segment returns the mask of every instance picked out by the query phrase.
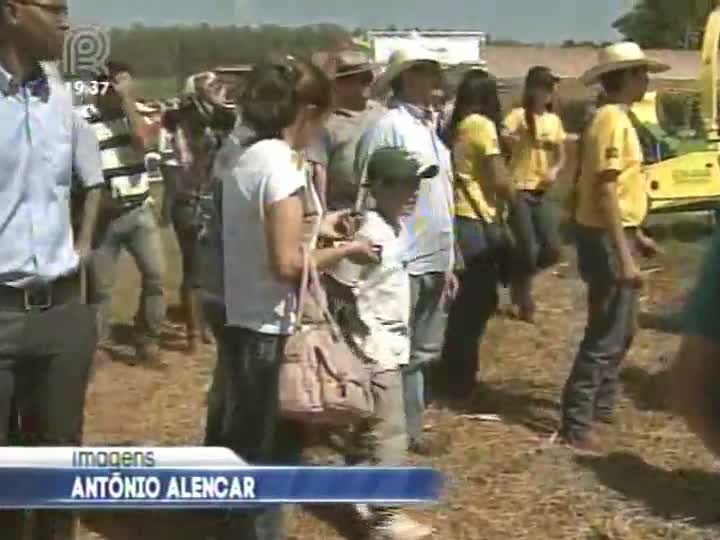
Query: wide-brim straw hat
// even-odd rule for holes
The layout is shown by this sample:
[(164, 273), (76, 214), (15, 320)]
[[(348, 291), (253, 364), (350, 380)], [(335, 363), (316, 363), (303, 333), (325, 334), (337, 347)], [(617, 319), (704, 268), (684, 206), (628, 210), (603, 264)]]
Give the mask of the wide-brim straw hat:
[(610, 45), (600, 50), (598, 57), (598, 63), (583, 74), (579, 80), (587, 86), (597, 83), (602, 76), (611, 72), (639, 67), (646, 67), (650, 73), (660, 73), (670, 70), (670, 66), (664, 63), (648, 58), (639, 45), (633, 42), (622, 42)]
[(335, 71), (334, 75), (336, 79), (348, 76), (364, 73), (374, 73), (378, 66), (371, 60), (370, 56), (362, 51), (350, 50), (345, 50), (336, 54), (336, 58)]
[(404, 72), (419, 64), (430, 63), (437, 65), (439, 71), (441, 68), (441, 64), (436, 55), (419, 45), (396, 50), (391, 54), (388, 65), (384, 71), (377, 79), (375, 83), (375, 91), (378, 95), (386, 93), (389, 89), (393, 81)]

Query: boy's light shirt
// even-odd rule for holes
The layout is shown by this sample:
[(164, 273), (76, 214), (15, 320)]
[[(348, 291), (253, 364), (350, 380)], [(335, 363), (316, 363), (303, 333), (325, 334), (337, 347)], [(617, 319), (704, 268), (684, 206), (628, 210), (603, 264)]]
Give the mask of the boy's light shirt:
[(374, 366), (382, 370), (393, 370), (408, 363), (410, 354), (409, 320), (411, 307), (410, 278), (403, 261), (404, 245), (402, 234), (398, 234), (377, 212), (371, 211), (357, 234), (382, 247), (382, 255), (380, 264), (358, 265), (344, 259), (329, 273), (339, 282), (351, 288), (355, 298), (355, 312), (360, 321), (350, 321), (350, 338), (355, 345)]

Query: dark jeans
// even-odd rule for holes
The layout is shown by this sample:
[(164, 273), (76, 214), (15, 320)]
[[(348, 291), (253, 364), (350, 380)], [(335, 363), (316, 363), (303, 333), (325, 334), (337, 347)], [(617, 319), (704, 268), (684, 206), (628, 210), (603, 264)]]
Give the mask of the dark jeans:
[[(77, 446), (81, 444), (84, 406), (90, 366), (97, 342), (95, 312), (88, 306), (76, 301), (41, 311), (21, 311), (0, 309), (0, 446), (10, 445), (17, 436), (17, 414), (31, 416), (33, 433), (23, 433), (24, 443), (53, 446)], [(74, 520), (69, 512), (38, 511), (34, 539), (65, 540), (73, 539)], [(0, 513), (0, 536), (5, 540), (22, 540), (25, 518), (23, 512), (6, 511)]]
[[(293, 465), (300, 463), (302, 447), (302, 431), (299, 425), (282, 420), (279, 415), (279, 370), (283, 357), (284, 337), (264, 334), (237, 327), (226, 327), (222, 336), (222, 384), (226, 385), (222, 434), (223, 445), (230, 448), (246, 461), (255, 465)], [(232, 512), (229, 522), (228, 538), (241, 538), (245, 540), (278, 540), (284, 537), (281, 506), (273, 506), (258, 510)]]
[(197, 289), (199, 285), (198, 239), (201, 231), (200, 212), (199, 202), (176, 197), (171, 210), (171, 217), (181, 254), (182, 270), (183, 274), (182, 289), (187, 290)]
[(216, 363), (213, 372), (211, 385), (207, 397), (207, 407), (206, 428), (204, 446), (222, 446), (222, 428), (224, 413), (225, 386), (223, 382), (221, 359), (223, 358), (223, 342), (222, 337), (225, 327), (226, 317), (224, 304), (218, 299), (203, 295), (203, 308), (205, 319), (210, 327), (216, 342)]
[(595, 419), (611, 416), (618, 389), (618, 379), (621, 365), (632, 343), (636, 328), (636, 319), (639, 290), (618, 284), (618, 264), (606, 233), (599, 229), (576, 225), (575, 233), (580, 273), (588, 288), (588, 320), (583, 339), (563, 391), (562, 419), (564, 434), (581, 437), (586, 435)]
[(509, 216), (509, 222), (514, 236), (515, 246), (514, 269), (518, 274), (529, 277), (544, 269), (556, 264), (559, 259), (561, 242), (559, 234), (559, 228), (552, 211), (552, 204), (545, 195), (538, 192), (519, 191), (512, 205)]
[(487, 224), (480, 220), (464, 218), (456, 218), (455, 224), (457, 241), (465, 263), (465, 269), (459, 276), (460, 288), (451, 308), (445, 342), (444, 359), (445, 380), (443, 386), (449, 397), (462, 399), (468, 397), (474, 389), (479, 365), (478, 353), (479, 343), (488, 322), (497, 310), (499, 301), (498, 290), (500, 279), (497, 261), (498, 250), (502, 249), (504, 240), (501, 229), (493, 224)]

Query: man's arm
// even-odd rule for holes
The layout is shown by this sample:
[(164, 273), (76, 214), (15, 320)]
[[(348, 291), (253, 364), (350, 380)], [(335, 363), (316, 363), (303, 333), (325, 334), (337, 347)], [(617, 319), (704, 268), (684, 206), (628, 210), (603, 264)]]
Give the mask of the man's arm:
[(684, 317), (684, 326), (685, 336), (674, 364), (671, 368), (669, 376), (672, 409), (685, 420), (690, 430), (696, 433), (710, 450), (720, 457), (720, 235), (716, 235), (702, 266), (697, 284), (689, 296)]
[(137, 100), (132, 78), (128, 73), (120, 73), (116, 77), (113, 83), (115, 90), (121, 98), (123, 108), (128, 119), (133, 146), (139, 151), (145, 153), (151, 149), (153, 141), (157, 137), (159, 130), (159, 126), (149, 122), (137, 111)]
[(81, 258), (87, 257), (91, 251), (93, 236), (95, 232), (104, 183), (99, 145), (96, 135), (90, 126), (77, 113), (73, 113), (73, 167), (82, 182), (82, 187), (86, 192), (82, 212), (82, 220), (76, 243), (76, 248)]
[(708, 449), (720, 458), (720, 389), (720, 342), (696, 335), (689, 335), (684, 338), (674, 364), (670, 370), (668, 378), (670, 382), (670, 402), (672, 410), (685, 420), (688, 428), (699, 437)]

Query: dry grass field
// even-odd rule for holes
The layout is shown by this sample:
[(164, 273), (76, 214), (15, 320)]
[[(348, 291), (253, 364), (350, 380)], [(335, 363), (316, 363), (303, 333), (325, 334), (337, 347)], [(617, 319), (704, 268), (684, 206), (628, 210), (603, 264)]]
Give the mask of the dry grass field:
[[(657, 228), (669, 252), (656, 262), (662, 269), (651, 274), (642, 302), (641, 331), (622, 374), (622, 395), (615, 425), (604, 430), (605, 456), (581, 459), (549, 441), (558, 421), (559, 394), (584, 326), (585, 293), (573, 267), (572, 250), (568, 250), (565, 263), (541, 277), (537, 285), (538, 324), (531, 326), (500, 317), (493, 321), (481, 348), (481, 365), (475, 397), (460, 410), (432, 409), (433, 430), (448, 441), (446, 455), (416, 462), (436, 467), (447, 476), (446, 494), (439, 505), (413, 510), (419, 518), (435, 526), (442, 540), (699, 540), (720, 538), (720, 480), (712, 458), (665, 408), (665, 369), (679, 342), (672, 316), (692, 280), (706, 240), (694, 226), (680, 227), (680, 238), (671, 236), (667, 225)], [(195, 358), (182, 353), (182, 330), (172, 321), (173, 308), (164, 342), (165, 367), (153, 369), (134, 364), (130, 347), (111, 363), (98, 367), (89, 392), (85, 440), (89, 444), (191, 445), (201, 443), (205, 410), (204, 394), (214, 360), (211, 346)], [(83, 539), (134, 540), (204, 539), (211, 530), (212, 520), (202, 513), (150, 513), (92, 512), (83, 517)], [(331, 540), (356, 537), (356, 529), (340, 510), (293, 508), (289, 520), (290, 537), (299, 540)], [(135, 267), (125, 258), (117, 285), (115, 311), (119, 339), (126, 335), (135, 308), (139, 282)], [(176, 303), (178, 257), (170, 232), (166, 242), (169, 261), (168, 288), (171, 304)], [(500, 422), (486, 422), (476, 416), (480, 413), (498, 414)]]

